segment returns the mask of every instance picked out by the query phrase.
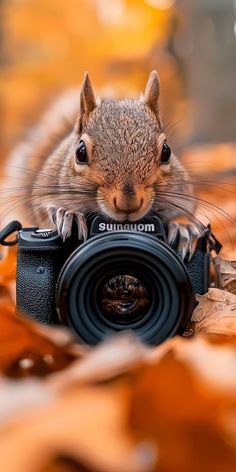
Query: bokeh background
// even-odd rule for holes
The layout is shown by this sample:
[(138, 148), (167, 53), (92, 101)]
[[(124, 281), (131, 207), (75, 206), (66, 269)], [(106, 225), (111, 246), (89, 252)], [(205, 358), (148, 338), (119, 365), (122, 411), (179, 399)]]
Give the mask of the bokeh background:
[(143, 90), (150, 69), (157, 69), (161, 79), (161, 105), (164, 122), (168, 125), (170, 142), (179, 153), (191, 146), (216, 143), (232, 143), (235, 139), (236, 99), (236, 0), (43, 0), (0, 0), (1, 32), (0, 72), (1, 100), (1, 155), (5, 157), (17, 141), (23, 137), (28, 127), (32, 125), (51, 100), (67, 88), (80, 87), (85, 69), (89, 71), (93, 84), (100, 95), (126, 96), (137, 95)]

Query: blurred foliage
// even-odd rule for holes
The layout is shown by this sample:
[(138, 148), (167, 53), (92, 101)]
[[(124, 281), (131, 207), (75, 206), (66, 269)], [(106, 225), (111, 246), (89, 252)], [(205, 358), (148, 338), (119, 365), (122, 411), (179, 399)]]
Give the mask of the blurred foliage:
[(140, 95), (151, 69), (157, 69), (161, 79), (161, 106), (164, 123), (168, 125), (168, 138), (178, 152), (185, 144), (230, 141), (236, 140), (234, 123), (236, 110), (235, 87), (236, 73), (235, 50), (235, 9), (232, 1), (190, 0), (71, 0), (0, 0), (1, 32), (2, 43), (0, 54), (0, 77), (2, 129), (2, 147), (1, 154), (5, 156), (15, 143), (36, 120), (41, 112), (54, 97), (67, 88), (80, 87), (84, 72), (88, 70), (98, 94), (122, 97)]
[[(68, 2), (64, 0), (3, 0), (2, 9), (2, 36), (3, 40), (0, 66), (1, 70), (0, 86), (2, 95), (3, 135), (4, 154), (9, 150), (19, 137), (23, 135), (27, 126), (31, 125), (53, 97), (67, 88), (80, 86), (84, 71), (88, 70), (95, 86), (101, 95), (118, 96), (128, 96), (140, 94), (151, 69), (156, 68), (159, 72), (162, 82), (162, 97), (165, 104), (164, 108), (167, 119), (176, 121), (178, 113), (178, 97), (182, 95), (181, 84), (177, 79), (175, 60), (168, 50), (168, 40), (176, 20), (176, 12), (171, 1), (163, 0), (152, 1), (148, 0), (72, 0)], [(162, 9), (154, 7), (157, 5), (167, 7)], [(177, 103), (173, 109), (173, 99)]]

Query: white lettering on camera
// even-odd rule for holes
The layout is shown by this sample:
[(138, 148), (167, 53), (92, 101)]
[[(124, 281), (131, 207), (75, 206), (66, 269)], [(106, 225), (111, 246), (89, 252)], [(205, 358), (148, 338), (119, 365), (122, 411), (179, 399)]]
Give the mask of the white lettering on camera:
[(135, 231), (154, 232), (155, 230), (155, 225), (152, 223), (124, 223), (126, 224), (118, 223), (110, 223), (100, 222), (99, 225), (99, 231), (113, 231), (126, 230)]

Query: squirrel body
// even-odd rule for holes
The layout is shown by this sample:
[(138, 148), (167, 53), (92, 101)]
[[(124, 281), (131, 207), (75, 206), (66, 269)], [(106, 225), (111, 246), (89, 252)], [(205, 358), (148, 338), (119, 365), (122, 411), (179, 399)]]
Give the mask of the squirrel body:
[[(165, 131), (162, 125), (159, 110), (159, 79), (155, 70), (149, 76), (144, 95), (139, 99), (112, 100), (108, 99), (96, 100), (90, 80), (86, 73), (80, 94), (76, 91), (67, 94), (49, 109), (40, 122), (31, 132), (27, 140), (16, 148), (9, 163), (11, 178), (7, 180), (6, 188), (13, 188), (13, 196), (17, 200), (15, 216), (41, 228), (54, 226), (64, 240), (70, 236), (73, 221), (78, 222), (79, 238), (87, 239), (86, 215), (100, 213), (118, 221), (135, 221), (147, 215), (156, 214), (163, 220), (170, 223), (169, 242), (173, 240), (180, 227), (172, 221), (179, 216), (191, 216), (195, 212), (196, 202), (187, 171), (167, 145)], [(196, 239), (197, 232), (191, 224), (187, 228), (182, 226), (180, 240), (186, 256), (187, 247)]]

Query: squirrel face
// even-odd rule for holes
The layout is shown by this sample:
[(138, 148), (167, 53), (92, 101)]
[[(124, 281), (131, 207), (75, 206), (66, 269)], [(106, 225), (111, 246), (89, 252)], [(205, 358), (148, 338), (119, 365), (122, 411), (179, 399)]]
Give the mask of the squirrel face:
[(85, 189), (93, 188), (96, 193), (96, 202), (99, 209), (106, 215), (118, 221), (128, 220), (133, 221), (140, 219), (151, 210), (155, 199), (155, 187), (158, 182), (164, 181), (166, 174), (171, 170), (169, 161), (162, 163), (161, 158), (165, 141), (165, 135), (162, 129), (159, 113), (158, 101), (159, 95), (159, 81), (157, 73), (153, 71), (150, 75), (143, 98), (136, 100), (127, 99), (122, 101), (112, 100), (104, 100), (96, 102), (94, 94), (88, 75), (86, 75), (81, 94), (81, 100), (80, 115), (75, 126), (73, 142), (73, 173), (78, 179), (78, 185), (82, 184)]

